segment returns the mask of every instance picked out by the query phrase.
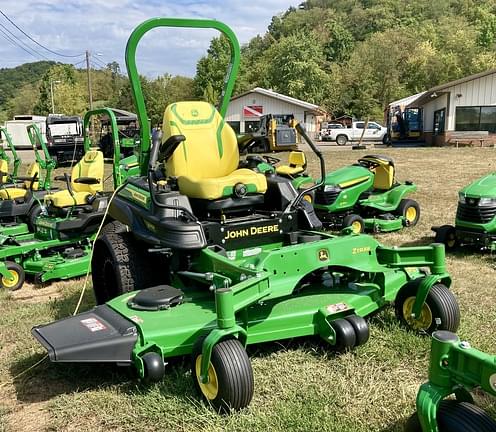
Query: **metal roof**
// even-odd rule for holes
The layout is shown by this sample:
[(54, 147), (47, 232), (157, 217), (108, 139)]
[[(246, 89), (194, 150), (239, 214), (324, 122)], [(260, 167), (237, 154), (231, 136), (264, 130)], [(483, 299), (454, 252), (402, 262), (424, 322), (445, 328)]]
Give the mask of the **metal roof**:
[(256, 93), (270, 97), (292, 104), (303, 107), (308, 110), (316, 111), (320, 113), (324, 111), (317, 105), (306, 102), (295, 98), (278, 93), (273, 91), (258, 87), (256, 87), (253, 89), (245, 92), (235, 96), (230, 100), (235, 100), (252, 93)]

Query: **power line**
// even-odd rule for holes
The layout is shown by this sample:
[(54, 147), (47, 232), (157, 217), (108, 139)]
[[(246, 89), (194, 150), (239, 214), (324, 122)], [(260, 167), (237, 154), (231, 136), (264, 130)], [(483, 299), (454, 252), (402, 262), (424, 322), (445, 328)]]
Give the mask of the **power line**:
[(74, 66), (76, 66), (85, 62), (87, 60), (84, 59), (76, 63), (73, 63)]
[(39, 57), (38, 57), (34, 54), (26, 49), (22, 46), (17, 43), (16, 41), (9, 37), (7, 33), (5, 33), (1, 28), (0, 30), (0, 36), (1, 36), (6, 40), (12, 43), (13, 45), (18, 47), (19, 48), (20, 48), (32, 56), (39, 60)]
[(1, 10), (0, 9), (0, 14), (4, 16), (8, 21), (24, 35), (33, 42), (42, 48), (53, 54), (63, 57), (73, 58), (82, 56), (85, 53), (81, 53), (76, 55), (72, 55), (62, 54), (52, 50), (46, 47), (34, 39), (28, 34), (23, 30), (13, 21)]
[(96, 66), (99, 66), (101, 68), (105, 68), (108, 66), (105, 63), (99, 60), (94, 57), (92, 57), (92, 62), (94, 62)]
[(21, 40), (13, 33), (6, 27), (1, 23), (0, 22), (0, 27), (4, 29), (5, 31), (9, 33), (10, 37), (14, 39), (16, 43), (20, 43), (26, 47), (26, 48), (34, 53), (40, 57), (41, 57), (47, 60), (51, 60), (49, 58), (32, 48), (23, 41)]

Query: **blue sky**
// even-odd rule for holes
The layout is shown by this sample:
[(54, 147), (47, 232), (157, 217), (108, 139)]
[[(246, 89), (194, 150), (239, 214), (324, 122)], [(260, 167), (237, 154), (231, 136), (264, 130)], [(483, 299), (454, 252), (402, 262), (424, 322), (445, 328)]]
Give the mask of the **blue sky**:
[[(224, 22), (232, 27), (241, 43), (245, 43), (258, 34), (263, 34), (273, 15), (282, 14), (289, 6), (296, 6), (302, 1), (286, 0), (232, 0), (213, 0), (209, 1), (195, 0), (177, 1), (157, 0), (1, 0), (0, 9), (33, 38), (54, 51), (69, 55), (83, 53), (87, 48), (92, 53), (96, 64), (118, 61), (124, 71), (124, 49), (130, 33), (138, 23), (155, 16), (212, 18)], [(151, 76), (167, 73), (194, 76), (196, 62), (206, 51), (210, 40), (216, 32), (205, 30), (161, 30), (152, 31), (144, 37), (138, 49), (138, 65), (141, 73)], [(84, 56), (73, 58), (58, 57), (46, 51), (27, 39), (4, 18), (0, 15), (0, 67), (9, 67), (42, 59), (38, 55), (34, 56), (6, 41), (1, 32), (8, 34), (7, 29), (28, 46), (52, 60), (76, 63), (84, 60)]]

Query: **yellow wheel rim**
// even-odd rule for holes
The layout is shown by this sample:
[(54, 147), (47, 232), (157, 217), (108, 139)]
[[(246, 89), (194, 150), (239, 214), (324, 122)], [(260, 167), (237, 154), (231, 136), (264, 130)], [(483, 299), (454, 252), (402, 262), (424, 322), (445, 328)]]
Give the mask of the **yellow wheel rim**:
[(362, 225), (360, 221), (356, 220), (351, 225), (354, 234), (355, 233), (360, 233), (362, 230)]
[(9, 270), (9, 271), (12, 276), (12, 280), (7, 279), (7, 278), (2, 276), (2, 285), (6, 288), (13, 288), (18, 284), (19, 280), (19, 273), (18, 273), (14, 270)]
[(456, 238), (454, 234), (450, 235), (448, 235), (448, 237), (446, 241), (446, 245), (451, 248), (453, 248), (455, 246), (456, 242)]
[(415, 303), (415, 297), (409, 297), (404, 301), (402, 310), (405, 321), (413, 328), (417, 330), (426, 330), (432, 325), (433, 321), (433, 317), (432, 312), (430, 308), (427, 303), (423, 304), (419, 318), (415, 318), (412, 316), (414, 303)]
[(310, 203), (312, 203), (312, 199), (311, 195), (305, 195), (304, 194), (303, 199)]
[(408, 207), (406, 211), (405, 216), (408, 222), (414, 222), (417, 216), (417, 209), (414, 207)]
[(200, 388), (204, 396), (209, 400), (213, 400), (217, 397), (218, 391), (218, 382), (217, 375), (215, 369), (211, 363), (209, 364), (208, 373), (208, 383), (203, 383), (200, 378), (201, 372), (201, 363), (202, 355), (198, 355), (196, 359), (195, 365), (196, 373), (197, 380)]

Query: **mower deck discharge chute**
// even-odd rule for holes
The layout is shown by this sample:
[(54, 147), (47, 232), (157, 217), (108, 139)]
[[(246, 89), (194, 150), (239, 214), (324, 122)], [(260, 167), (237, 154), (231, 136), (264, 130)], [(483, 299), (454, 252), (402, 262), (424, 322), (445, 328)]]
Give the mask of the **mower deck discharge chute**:
[[(8, 173), (8, 162), (3, 158), (0, 166), (2, 179), (0, 186), (0, 236), (14, 236), (26, 234), (34, 231), (36, 218), (41, 214), (44, 196), (51, 190), (51, 176), (56, 163), (48, 152), (45, 140), (36, 124), (27, 125), (27, 131), (35, 156), (35, 161), (28, 169), (26, 176), (19, 176), (18, 171), (21, 161), (18, 157), (15, 148), (7, 131), (0, 128), (14, 156), (14, 167), (12, 175)], [(38, 147), (44, 152), (42, 157)]]
[[(338, 230), (351, 226), (353, 232), (358, 233), (365, 231), (376, 232), (386, 232), (398, 230), (406, 226), (415, 226), (420, 218), (420, 207), (416, 201), (404, 197), (417, 190), (416, 186), (411, 182), (400, 183), (396, 181), (394, 161), (387, 156), (375, 155), (368, 155), (359, 159), (356, 164), (344, 167), (325, 174), (324, 184), (315, 190), (305, 194), (304, 198), (313, 204), (317, 215), (322, 221), (326, 228)], [(289, 156), (288, 165), (277, 165), (280, 160), (271, 156), (248, 156), (246, 162), (249, 166), (254, 167), (263, 172), (274, 171), (280, 175), (291, 179), (296, 189), (300, 191), (319, 181), (312, 178), (305, 172), (307, 164), (305, 154), (299, 151), (292, 151)]]
[[(51, 191), (44, 195), (43, 211), (35, 220), (35, 232), (16, 235), (0, 235), (0, 286), (13, 291), (22, 287), (26, 274), (34, 275), (35, 283), (41, 283), (53, 279), (66, 279), (86, 274), (90, 261), (90, 254), (93, 240), (104, 216), (110, 195), (103, 190), (104, 170), (104, 161), (102, 152), (92, 147), (87, 133), (90, 120), (95, 115), (108, 115), (112, 120), (113, 127), (117, 130), (114, 114), (107, 108), (87, 112), (84, 119), (85, 130), (84, 143), (85, 153), (80, 161), (73, 167), (71, 175), (65, 174), (54, 179), (66, 182), (66, 189)], [(127, 174), (127, 170), (135, 170), (137, 165), (135, 160), (134, 167), (128, 168), (114, 164), (114, 187), (118, 187)], [(117, 143), (116, 151), (120, 150)]]
[[(318, 231), (322, 226), (311, 205), (304, 198), (305, 191), (297, 192), (290, 179), (273, 173), (264, 174), (246, 167), (239, 157), (236, 135), (224, 119), (239, 64), (239, 45), (232, 31), (224, 24), (211, 20), (156, 18), (145, 22), (134, 30), (127, 44), (126, 61), (140, 124), (139, 175), (129, 177), (110, 205), (109, 214), (122, 228), (97, 239), (92, 260), (93, 285), (98, 306), (90, 311), (54, 323), (33, 328), (32, 333), (48, 351), (52, 362), (110, 362), (133, 365), (143, 379), (158, 380), (165, 374), (164, 358), (191, 355), (194, 382), (204, 397), (217, 410), (241, 409), (250, 403), (254, 387), (253, 374), (245, 345), (318, 334), (336, 349), (343, 350), (365, 343), (370, 335), (365, 317), (394, 301), (398, 318), (409, 327), (430, 333), (437, 328), (456, 331), (459, 323), (459, 307), (449, 289), (450, 279), (444, 264), (443, 245), (387, 249), (370, 236), (355, 234), (335, 237)], [(165, 109), (162, 139), (151, 145), (145, 105), (135, 61), (136, 46), (145, 33), (156, 27), (216, 28), (229, 39), (232, 55), (219, 112), (207, 102), (177, 102)], [(325, 173), (324, 158), (299, 124), (298, 131), (320, 159), (322, 179)]]

